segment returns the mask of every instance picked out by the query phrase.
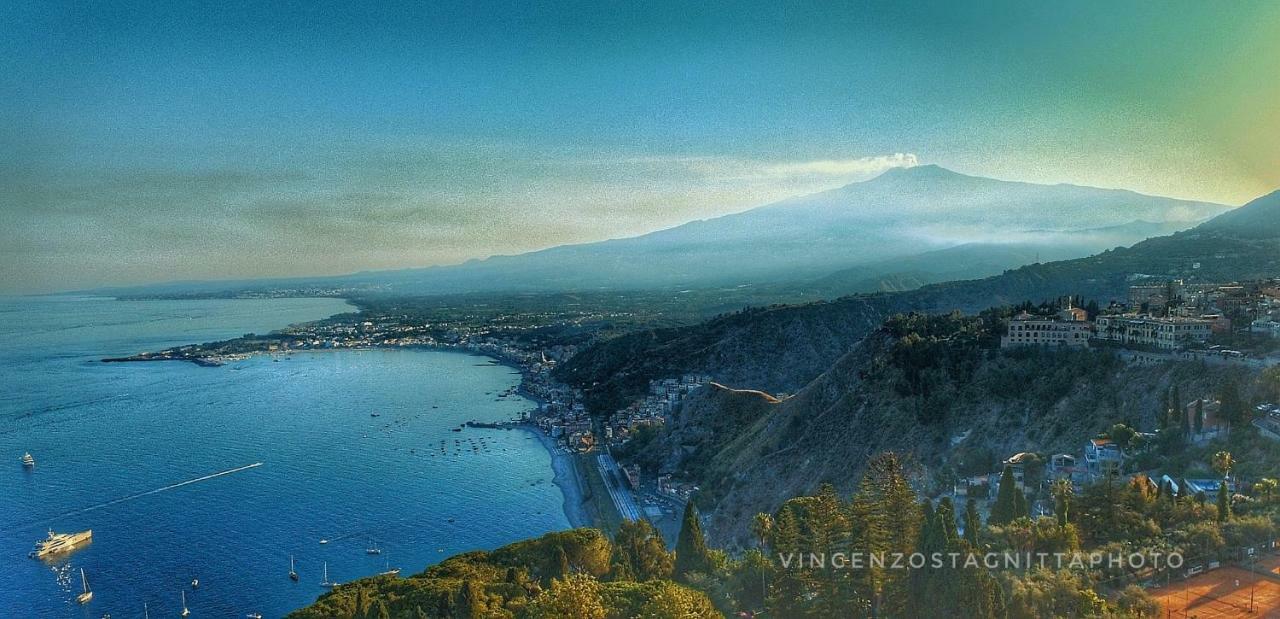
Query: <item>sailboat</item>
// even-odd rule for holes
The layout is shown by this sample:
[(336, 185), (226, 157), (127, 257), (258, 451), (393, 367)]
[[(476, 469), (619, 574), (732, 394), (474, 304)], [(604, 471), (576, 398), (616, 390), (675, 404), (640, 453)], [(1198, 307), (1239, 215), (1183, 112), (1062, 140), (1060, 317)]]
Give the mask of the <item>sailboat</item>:
[(83, 568), (81, 568), (82, 584), (83, 592), (78, 595), (76, 599), (79, 604), (87, 604), (93, 597), (93, 592), (89, 589), (86, 576)]
[(382, 553), (381, 549), (377, 547), (371, 537), (369, 546), (366, 550), (366, 554), (371, 555), (378, 555)]
[(378, 575), (383, 576), (397, 576), (400, 572), (400, 568), (389, 568), (389, 561), (384, 562), (385, 570)]
[(331, 582), (329, 579), (327, 573), (327, 563), (325, 561), (323, 571), (323, 580), (320, 584), (327, 588), (331, 588), (335, 587), (339, 583)]
[(294, 566), (294, 558), (292, 554), (290, 557), (290, 566), (289, 577), (292, 581), (297, 582), (299, 578)]
[(182, 610), (180, 614), (182, 617), (186, 617), (190, 615), (190, 612), (186, 605), (185, 598), (185, 590), (181, 591), (182, 603)]

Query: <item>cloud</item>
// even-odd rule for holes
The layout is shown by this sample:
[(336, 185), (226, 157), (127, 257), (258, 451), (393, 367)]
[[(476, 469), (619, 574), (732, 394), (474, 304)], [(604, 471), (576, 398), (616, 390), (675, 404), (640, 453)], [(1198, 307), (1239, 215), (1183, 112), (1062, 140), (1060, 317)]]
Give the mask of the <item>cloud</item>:
[(889, 155), (882, 155), (843, 159), (830, 159), (799, 161), (769, 161), (716, 157), (691, 157), (671, 159), (667, 162), (677, 164), (707, 180), (720, 181), (777, 183), (794, 181), (827, 184), (837, 181), (844, 183), (867, 179), (891, 168), (912, 167), (920, 164), (917, 155), (910, 153), (896, 153)]
[(865, 175), (878, 173), (893, 168), (909, 168), (919, 164), (917, 156), (911, 153), (896, 153), (888, 155), (837, 160), (816, 160), (812, 161), (783, 163), (765, 166), (763, 170), (764, 174), (775, 177), (785, 177), (811, 175), (840, 176)]

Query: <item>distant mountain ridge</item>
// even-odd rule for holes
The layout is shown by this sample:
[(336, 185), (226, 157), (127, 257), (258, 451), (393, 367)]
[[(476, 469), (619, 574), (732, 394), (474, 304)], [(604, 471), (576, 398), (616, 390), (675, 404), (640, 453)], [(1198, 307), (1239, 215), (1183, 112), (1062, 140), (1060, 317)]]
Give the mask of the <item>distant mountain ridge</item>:
[(1049, 300), (1066, 295), (1079, 295), (1105, 303), (1111, 299), (1125, 299), (1128, 286), (1136, 281), (1177, 277), (1195, 281), (1217, 282), (1280, 276), (1280, 229), (1251, 223), (1255, 218), (1265, 219), (1280, 211), (1280, 198), (1274, 193), (1191, 229), (1083, 258), (1028, 265), (988, 278), (932, 284), (910, 291), (855, 295), (817, 303), (749, 309), (689, 326), (638, 332), (602, 342), (579, 353), (557, 372), (562, 379), (586, 390), (588, 403), (599, 413), (614, 410), (644, 389), (649, 380), (693, 372), (706, 373), (730, 386), (776, 392), (795, 392), (821, 373), (893, 313), (973, 311), (1016, 302)]
[[(903, 282), (937, 282), (941, 272), (948, 278), (980, 277), (1025, 264), (1025, 258), (1039, 253), (1050, 259), (1084, 256), (1107, 248), (1131, 244), (1153, 235), (1189, 228), (1229, 209), (1223, 205), (1142, 195), (1130, 191), (1063, 185), (1042, 185), (969, 176), (931, 165), (892, 169), (873, 179), (732, 214), (693, 222), (635, 237), (556, 247), (529, 253), (469, 261), (460, 265), (355, 274), (347, 276), (204, 285), (215, 288), (264, 288), (287, 286), (325, 286), (361, 288), (392, 295), (448, 294), (461, 292), (582, 290), (599, 288), (632, 289), (774, 283), (813, 280), (841, 271), (864, 271), (845, 275), (852, 281), (886, 277)], [(991, 258), (976, 264), (953, 261), (938, 251), (967, 245), (992, 247)], [(911, 261), (910, 268), (896, 268), (894, 260)]]

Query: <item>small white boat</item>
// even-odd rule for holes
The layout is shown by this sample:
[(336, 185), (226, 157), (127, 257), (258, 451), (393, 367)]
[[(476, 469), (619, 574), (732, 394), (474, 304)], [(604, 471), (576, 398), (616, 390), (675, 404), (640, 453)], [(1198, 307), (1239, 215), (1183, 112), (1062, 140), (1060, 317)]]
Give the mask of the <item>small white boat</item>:
[(256, 613), (249, 613), (246, 615), (246, 619), (262, 619), (262, 615), (259, 613), (254, 612)]
[(377, 546), (371, 538), (370, 541), (370, 545), (366, 549), (366, 554), (371, 555), (380, 555), (382, 551)]
[(34, 468), (35, 464), (35, 461), (32, 455), (29, 452), (24, 454), (21, 458), (22, 465), (26, 468)]
[(93, 599), (93, 593), (90, 589), (87, 583), (87, 578), (83, 568), (81, 568), (82, 584), (83, 592), (78, 595), (76, 599), (79, 604), (85, 604)]
[(185, 590), (181, 591), (182, 605), (182, 609), (180, 614), (182, 617), (186, 617), (190, 615), (190, 612), (186, 605), (185, 598)]
[(296, 583), (300, 579), (295, 569), (294, 562), (294, 558), (292, 554), (290, 557), (290, 565), (289, 578)]
[(321, 539), (320, 538), (319, 543), (323, 545), (329, 543), (329, 540), (327, 539)]
[(200, 582), (198, 578), (194, 578), (191, 582), (191, 587), (194, 589), (198, 589)]
[(323, 571), (323, 579), (320, 585), (327, 588), (331, 588), (336, 587), (338, 583), (332, 582), (329, 579), (327, 573), (327, 563), (325, 561)]

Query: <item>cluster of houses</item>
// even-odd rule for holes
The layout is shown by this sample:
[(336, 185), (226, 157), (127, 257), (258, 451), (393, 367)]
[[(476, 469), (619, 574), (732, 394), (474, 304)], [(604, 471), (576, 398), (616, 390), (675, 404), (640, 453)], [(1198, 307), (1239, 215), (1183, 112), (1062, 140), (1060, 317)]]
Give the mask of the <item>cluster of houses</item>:
[(1250, 331), (1280, 338), (1280, 279), (1226, 284), (1186, 284), (1181, 279), (1166, 282), (1130, 286), (1127, 303), (1113, 303), (1091, 320), (1086, 310), (1068, 306), (1052, 316), (1038, 315), (1022, 312), (1013, 317), (1001, 342), (1001, 347), (1037, 346), (1088, 347), (1093, 342), (1166, 351), (1178, 350), (1205, 343), (1216, 333), (1226, 333), (1232, 330), (1232, 315), (1250, 321)]
[[(994, 502), (1004, 468), (1009, 466), (1019, 491), (1035, 490), (1040, 485), (1063, 479), (1070, 481), (1077, 490), (1106, 476), (1123, 476), (1126, 461), (1152, 447), (1157, 437), (1157, 433), (1135, 432), (1122, 444), (1113, 438), (1101, 437), (1090, 439), (1077, 454), (1060, 453), (1051, 455), (1046, 459), (1033, 452), (1020, 452), (1012, 455), (1002, 461), (998, 472), (969, 477), (956, 486), (954, 494), (961, 497), (985, 498)], [(1219, 417), (1220, 401), (1200, 398), (1186, 403), (1181, 408), (1188, 428), (1196, 427), (1200, 430), (1191, 433), (1188, 438), (1194, 444), (1204, 443), (1223, 433), (1224, 423)], [(1148, 474), (1148, 479), (1160, 485), (1167, 481), (1174, 492), (1178, 492), (1184, 485), (1191, 496), (1203, 491), (1212, 497), (1222, 480), (1212, 479), (1174, 479), (1165, 474), (1157, 479), (1154, 474)], [(1280, 406), (1264, 404), (1258, 407), (1259, 412), (1268, 413), (1263, 419), (1272, 421), (1280, 437)], [(1228, 488), (1235, 491), (1234, 484)]]

